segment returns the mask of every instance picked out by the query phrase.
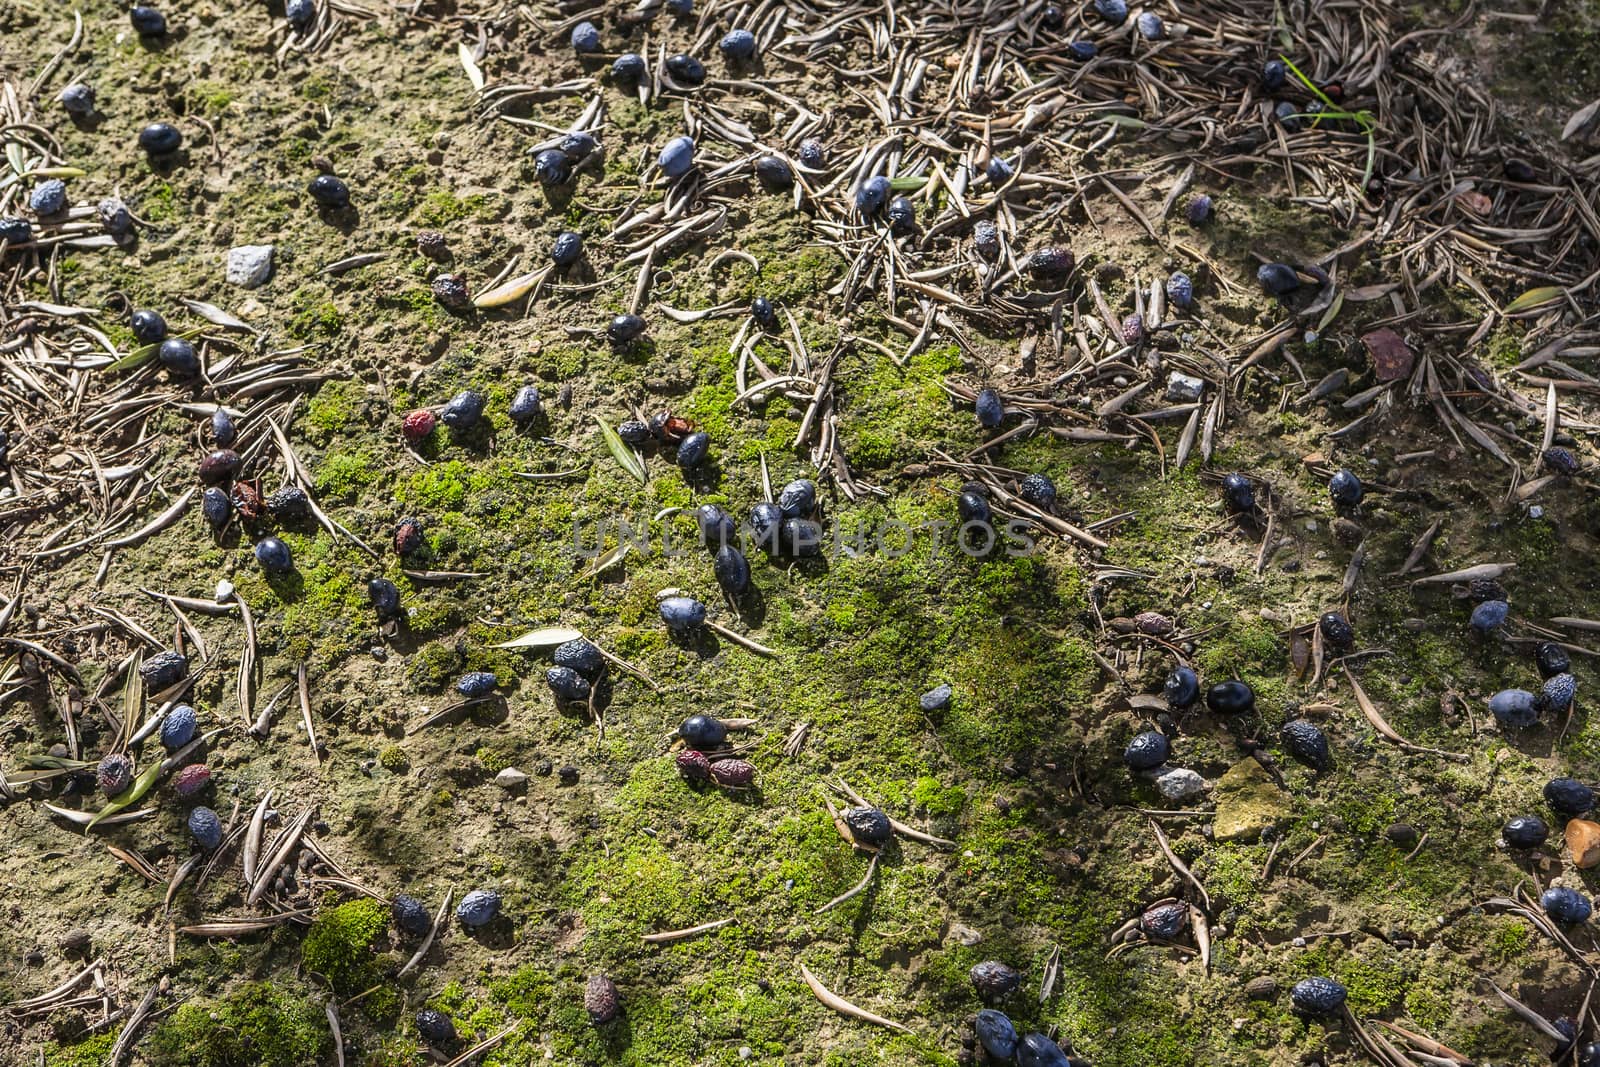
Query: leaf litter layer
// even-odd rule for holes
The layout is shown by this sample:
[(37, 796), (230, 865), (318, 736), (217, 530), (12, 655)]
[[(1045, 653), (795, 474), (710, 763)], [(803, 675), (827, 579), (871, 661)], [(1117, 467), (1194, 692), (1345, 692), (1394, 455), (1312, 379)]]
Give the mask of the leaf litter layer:
[[(1024, 975), (1002, 1007), (1022, 1029), (1053, 1029), (1091, 1063), (1542, 1061), (1555, 1042), (1537, 1021), (1586, 1011), (1594, 945), (1545, 922), (1527, 892), (1592, 882), (1555, 843), (1529, 855), (1496, 844), (1510, 814), (1541, 813), (1545, 780), (1594, 773), (1585, 701), (1525, 732), (1498, 729), (1484, 703), (1499, 688), (1538, 688), (1530, 648), (1541, 637), (1571, 643), (1581, 687), (1593, 605), (1587, 483), (1597, 238), (1593, 173), (1494, 119), (1494, 102), (1451, 61), (1446, 27), (1402, 23), (1388, 5), (1181, 4), (1151, 41), (1136, 22), (977, 4), (917, 8), (706, 7), (687, 18), (529, 8), (385, 11), (340, 0), (291, 33), (278, 12), (170, 11), (167, 37), (141, 42), (114, 5), (89, 4), (80, 24), (28, 1), (7, 12), (5, 214), (35, 223), (5, 256), (3, 370), (8, 399), (4, 766), (7, 1062), (300, 1063), (346, 1062), (425, 1062), (412, 1016), (440, 1009), (483, 1063), (580, 1062), (957, 1062), (978, 1007), (968, 968), (996, 958)], [(685, 509), (716, 502), (737, 517), (802, 475), (820, 483), (825, 529), (864, 544), (814, 560), (754, 560), (754, 595), (724, 608), (704, 556), (573, 549), (603, 519), (655, 517), (691, 541)], [(237, 426), (241, 482), (306, 493), (304, 516), (207, 528), (196, 476), (219, 405)], [(755, 766), (753, 788), (691, 787), (676, 770), (671, 731), (695, 711), (736, 723), (727, 753)], [(580, 630), (609, 655), (587, 702), (555, 707), (542, 677), (550, 627)], [(1172, 714), (1154, 694), (1176, 663), (1255, 687), (1251, 715)], [(154, 734), (176, 702), (196, 706), (210, 781), (196, 799), (177, 796)], [(1126, 742), (1154, 727), (1211, 791), (1181, 804), (1121, 766)], [(607, 430), (668, 407), (712, 436), (709, 463), (684, 472), (667, 444), (634, 449)], [(967, 482), (1038, 551), (967, 556), (952, 539)], [(200, 355), (203, 376), (175, 376), (127, 327), (135, 307), (157, 308)], [(407, 442), (400, 418), (472, 388), (487, 399), (484, 425)], [(85, 834), (101, 755), (135, 752), (139, 795)], [(829, 805), (879, 804), (903, 829), (871, 857), (840, 840)], [(723, 631), (669, 640), (654, 595), (672, 587), (700, 596)], [(1312, 1021), (1291, 1011), (1287, 987), (1310, 974), (1341, 981), (1350, 1014)], [(1489, 563), (1513, 607), (1499, 638), (1472, 638), (1467, 606)], [(541, 186), (533, 155), (577, 130), (597, 139), (568, 184)], [(1288, 758), (1278, 728), (1299, 716), (1328, 734), (1333, 766), (1319, 775)], [(273, 243), (273, 279), (248, 292), (223, 281), (229, 247)], [(1127, 921), (1166, 898), (1191, 905), (1172, 943), (1124, 938)], [(858, 191), (877, 175), (915, 211), (910, 233), (856, 209)], [(471, 932), (443, 905), (481, 887), (500, 893), (499, 918)], [(169, 647), (187, 653), (191, 677), (147, 693), (138, 668)], [(320, 214), (303, 192), (320, 169), (350, 184), (353, 209)], [(33, 221), (27, 194), (52, 175), (69, 180), (67, 217)], [(180, 126), (183, 153), (147, 162), (133, 137), (153, 120)], [(224, 845), (194, 854), (185, 822), (196, 800), (220, 812)], [(600, 973), (617, 982), (623, 1014), (592, 1027), (583, 990)], [(741, 21), (757, 32), (757, 62), (729, 67), (712, 44)], [(1359, 510), (1336, 516), (1323, 485), (1342, 466), (1367, 483)], [(1216, 481), (1231, 469), (1253, 478), (1255, 510), (1225, 515)], [(422, 936), (371, 920), (403, 892), (427, 913)], [(653, 163), (684, 132), (697, 142), (690, 174), (663, 182)], [(685, 49), (707, 60), (704, 87), (674, 85), (660, 59)], [(74, 78), (95, 86), (97, 114), (74, 123), (54, 98)], [(251, 542), (271, 532), (291, 550), (292, 572), (262, 575)], [(647, 84), (615, 85), (603, 72), (624, 47), (647, 57)], [(1355, 624), (1355, 648), (1329, 649), (1312, 623), (1334, 609)], [(604, 56), (576, 58), (566, 42), (582, 17), (602, 25)], [(526, 382), (542, 390), (544, 419), (514, 426), (507, 405)], [(566, 229), (586, 242), (576, 267), (546, 272), (550, 243)], [(1253, 280), (1272, 261), (1294, 268), (1296, 291), (1268, 300)], [(401, 591), (398, 618), (373, 613), (366, 582), (382, 575)], [(495, 671), (497, 696), (460, 698), (451, 686), (467, 670)], [(93, 205), (115, 193), (137, 220), (120, 241)], [(457, 273), (480, 311), (442, 307), (434, 281)], [(631, 311), (647, 320), (643, 340), (609, 345), (607, 322)], [(398, 559), (390, 541), (401, 518), (420, 519), (424, 546)], [(984, 387), (1000, 395), (1001, 425), (981, 430), (971, 409)], [(771, 192), (754, 164), (785, 159), (794, 188)], [(1579, 457), (1574, 477), (1541, 460), (1553, 445)], [(746, 316), (757, 294), (778, 306), (764, 329)], [(1199, 193), (1217, 205), (1209, 223), (1185, 221)], [(924, 712), (917, 697), (942, 682), (950, 703)], [(825, 142), (823, 166), (801, 163), (808, 137)]]

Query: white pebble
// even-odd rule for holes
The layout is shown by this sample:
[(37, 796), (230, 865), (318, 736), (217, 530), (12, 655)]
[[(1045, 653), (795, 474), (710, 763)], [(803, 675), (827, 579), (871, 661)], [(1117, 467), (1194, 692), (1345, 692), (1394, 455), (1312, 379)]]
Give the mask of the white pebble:
[(274, 249), (273, 245), (249, 245), (232, 248), (228, 253), (226, 279), (229, 284), (249, 289), (256, 288), (265, 283), (271, 275)]

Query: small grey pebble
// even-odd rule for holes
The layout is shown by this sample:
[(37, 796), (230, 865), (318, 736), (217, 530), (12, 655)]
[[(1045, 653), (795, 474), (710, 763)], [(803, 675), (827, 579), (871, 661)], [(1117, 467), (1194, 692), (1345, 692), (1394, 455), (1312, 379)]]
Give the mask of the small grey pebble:
[(1263, 1000), (1271, 999), (1276, 996), (1279, 988), (1277, 981), (1273, 977), (1264, 975), (1253, 979), (1245, 985), (1245, 993), (1250, 999)]
[(949, 684), (941, 684), (935, 688), (923, 694), (918, 701), (923, 712), (934, 712), (946, 710), (951, 704), (953, 690)]

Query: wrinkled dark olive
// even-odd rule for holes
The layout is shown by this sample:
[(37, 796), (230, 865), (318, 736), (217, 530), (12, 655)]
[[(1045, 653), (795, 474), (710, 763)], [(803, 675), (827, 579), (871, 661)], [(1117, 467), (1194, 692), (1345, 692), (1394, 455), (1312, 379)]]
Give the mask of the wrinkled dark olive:
[(780, 528), (780, 545), (783, 552), (794, 557), (809, 558), (820, 554), (824, 536), (823, 530), (820, 524), (807, 518), (789, 517), (782, 520)]
[(542, 400), (537, 386), (531, 384), (520, 387), (509, 406), (508, 413), (517, 424), (525, 425), (542, 415)]
[(450, 1018), (437, 1010), (424, 1008), (416, 1013), (415, 1020), (419, 1034), (428, 1044), (436, 1046), (449, 1046), (457, 1041), (457, 1032)]
[(551, 259), (556, 267), (567, 267), (574, 263), (581, 257), (583, 250), (583, 239), (579, 233), (567, 231), (558, 235), (552, 246)]
[(1033, 276), (1044, 278), (1061, 278), (1072, 273), (1075, 265), (1075, 257), (1071, 250), (1053, 246), (1038, 249), (1031, 253), (1021, 264), (1023, 270)]
[(1080, 62), (1087, 62), (1095, 58), (1098, 53), (1098, 46), (1092, 41), (1081, 40), (1072, 42), (1068, 46), (1068, 53), (1074, 59)]
[(764, 330), (772, 330), (777, 327), (778, 321), (775, 308), (769, 299), (763, 296), (757, 296), (752, 300), (750, 311), (752, 317)]
[(1284, 62), (1274, 59), (1266, 62), (1263, 66), (1261, 73), (1261, 82), (1263, 89), (1270, 93), (1276, 92), (1284, 87), (1287, 80), (1288, 70)]
[(289, 485), (281, 488), (269, 496), (265, 502), (267, 510), (277, 521), (288, 523), (302, 520), (310, 514), (310, 500), (305, 491), (297, 486)]
[(1001, 157), (996, 156), (991, 158), (985, 168), (985, 175), (990, 184), (1001, 185), (1011, 178), (1014, 173), (1013, 167)]
[(1525, 160), (1513, 157), (1505, 160), (1503, 164), (1503, 171), (1509, 180), (1520, 183), (1531, 183), (1537, 181), (1537, 175), (1533, 167)]
[(780, 510), (786, 518), (810, 516), (815, 511), (817, 487), (815, 482), (810, 479), (801, 478), (790, 482), (779, 492), (776, 502)]
[(999, 255), (1000, 249), (1000, 241), (998, 229), (992, 221), (985, 219), (981, 219), (974, 223), (973, 232), (974, 249), (985, 259), (992, 259)]
[(582, 131), (574, 131), (564, 134), (557, 148), (574, 163), (581, 162), (599, 148), (599, 143), (590, 133)]
[[(1024, 1035), (1017, 1045), (1016, 1060), (1017, 1067), (1072, 1067), (1071, 1061), (1057, 1043), (1044, 1034), (1035, 1032)], [(1120, 4), (1122, 0), (1115, 0)]]
[(1148, 936), (1162, 940), (1171, 941), (1180, 936), (1189, 918), (1188, 906), (1180, 903), (1157, 904), (1143, 912), (1139, 919), (1139, 929)]
[(1565, 815), (1578, 816), (1592, 809), (1595, 803), (1595, 795), (1590, 787), (1570, 777), (1562, 777), (1551, 780), (1543, 789), (1544, 798), (1551, 808)]
[(1230, 680), (1215, 684), (1208, 689), (1206, 695), (1206, 702), (1209, 709), (1216, 714), (1247, 714), (1253, 711), (1255, 706), (1255, 695), (1251, 686), (1241, 680)]
[(393, 581), (383, 577), (376, 577), (368, 581), (367, 588), (369, 600), (380, 619), (387, 619), (395, 617), (400, 613), (400, 591)]
[(709, 452), (710, 435), (702, 431), (696, 431), (685, 436), (678, 446), (675, 457), (676, 465), (686, 469), (694, 468), (704, 461)]
[(1179, 666), (1169, 673), (1163, 685), (1163, 694), (1169, 706), (1175, 709), (1182, 709), (1192, 706), (1199, 697), (1199, 678), (1194, 670), (1186, 666)]
[(986, 387), (978, 392), (975, 403), (975, 409), (980, 425), (988, 430), (998, 427), (1003, 420), (1004, 412), (1002, 403), (998, 394), (993, 388)]
[(349, 189), (344, 181), (332, 174), (322, 174), (312, 180), (308, 187), (308, 192), (319, 206), (332, 210), (338, 210), (348, 207), (350, 200)]
[(24, 219), (12, 217), (0, 217), (0, 241), (12, 247), (31, 243), (33, 239), (33, 231), (30, 223)]
[(797, 156), (803, 166), (813, 169), (821, 169), (825, 163), (825, 149), (820, 141), (814, 138), (803, 140), (798, 149)]
[(1495, 719), (1504, 726), (1514, 728), (1527, 728), (1537, 723), (1539, 716), (1539, 707), (1535, 694), (1526, 690), (1518, 689), (1507, 689), (1496, 692), (1489, 700), (1489, 708)]
[(713, 564), (715, 576), (719, 586), (728, 597), (737, 598), (743, 595), (749, 588), (751, 575), (749, 564), (743, 553), (736, 547), (730, 544), (726, 544), (717, 550)]
[(1503, 600), (1487, 600), (1477, 605), (1472, 612), (1469, 622), (1472, 629), (1481, 635), (1487, 636), (1503, 626), (1509, 616), (1509, 604)]
[(1019, 484), (1018, 493), (1020, 498), (1042, 511), (1049, 512), (1054, 508), (1058, 495), (1057, 489), (1053, 481), (1047, 476), (1041, 473), (1033, 473), (1024, 477)]
[(1060, 7), (1053, 3), (1047, 5), (1040, 13), (1039, 17), (1041, 25), (1046, 29), (1056, 31), (1064, 28), (1065, 18), (1064, 13)]
[(40, 219), (47, 219), (62, 213), (67, 208), (67, 188), (64, 180), (52, 178), (40, 182), (29, 194), (29, 207)]
[(706, 75), (703, 63), (695, 57), (681, 53), (669, 57), (665, 62), (665, 68), (675, 81), (686, 86), (695, 87), (702, 85), (705, 80)]
[(770, 191), (779, 192), (788, 190), (794, 186), (794, 173), (787, 161), (780, 157), (770, 155), (759, 158), (755, 165), (755, 174), (762, 185)]
[(915, 207), (911, 200), (905, 197), (896, 197), (890, 204), (887, 213), (891, 228), (896, 234), (905, 234), (913, 232), (916, 228)]
[(1335, 1014), (1345, 1002), (1347, 995), (1345, 987), (1334, 979), (1318, 976), (1301, 980), (1291, 990), (1291, 1002), (1296, 1009), (1307, 1014), (1323, 1016)]
[(1141, 36), (1147, 40), (1154, 41), (1162, 39), (1165, 35), (1165, 25), (1162, 19), (1154, 12), (1144, 11), (1136, 18), (1136, 27)]
[(468, 431), (477, 426), (482, 417), (486, 401), (484, 394), (468, 389), (456, 394), (446, 405), (440, 416), (440, 421), (453, 430)]
[(1011, 1020), (1001, 1012), (990, 1009), (985, 1009), (978, 1012), (974, 1026), (974, 1032), (978, 1042), (988, 1055), (999, 1061), (1008, 1063), (1014, 1058), (1018, 1041), (1018, 1035)]
[(158, 344), (167, 337), (168, 327), (163, 317), (153, 310), (142, 309), (133, 311), (130, 317), (130, 328), (136, 339), (143, 345)]
[(462, 696), (471, 699), (487, 697), (499, 684), (498, 676), (492, 671), (471, 671), (461, 676), (455, 686), (456, 692)]
[(200, 362), (191, 343), (186, 338), (170, 337), (162, 342), (158, 350), (158, 360), (174, 375), (185, 377), (196, 375), (200, 370)]
[(694, 631), (704, 625), (706, 617), (706, 606), (694, 598), (683, 596), (675, 596), (662, 599), (658, 605), (658, 611), (663, 621), (673, 632), (682, 634)]
[(1329, 495), (1337, 507), (1352, 508), (1360, 503), (1364, 495), (1364, 490), (1360, 481), (1354, 473), (1342, 467), (1331, 478), (1328, 484)]
[(1295, 719), (1285, 723), (1281, 730), (1281, 735), (1285, 748), (1293, 757), (1317, 771), (1327, 770), (1331, 763), (1331, 754), (1326, 735), (1319, 727), (1305, 719)]
[(1562, 646), (1554, 642), (1542, 642), (1536, 649), (1536, 663), (1541, 677), (1547, 679), (1555, 675), (1570, 672), (1572, 659)]
[(1322, 637), (1335, 650), (1347, 649), (1353, 644), (1355, 636), (1353, 628), (1343, 615), (1337, 612), (1328, 612), (1321, 616), (1318, 624)]
[(302, 33), (312, 25), (316, 17), (316, 10), (313, 0), (287, 0), (285, 7), (286, 20), (294, 31)]
[(1001, 999), (1016, 991), (1022, 980), (1022, 974), (1014, 968), (998, 960), (987, 960), (975, 965), (969, 972), (969, 977), (980, 996), (987, 1000), (993, 1001)]
[(754, 57), (757, 47), (756, 37), (747, 29), (733, 29), (722, 38), (718, 46), (725, 57), (732, 61), (743, 61)]
[(611, 76), (620, 82), (627, 83), (637, 83), (643, 81), (647, 74), (647, 65), (643, 56), (631, 52), (620, 55), (613, 63), (611, 67)]
[(630, 419), (619, 423), (616, 429), (619, 437), (625, 442), (631, 445), (641, 445), (650, 439), (652, 435), (647, 424), (637, 419)]
[(601, 35), (599, 30), (592, 22), (583, 21), (573, 28), (570, 35), (570, 42), (574, 50), (581, 54), (587, 54), (599, 51), (601, 46)]
[(1541, 456), (1541, 460), (1544, 467), (1553, 473), (1566, 476), (1571, 476), (1577, 474), (1581, 466), (1580, 462), (1576, 455), (1568, 449), (1559, 447), (1553, 447), (1544, 451)]
[(1519, 849), (1532, 849), (1543, 845), (1549, 836), (1549, 828), (1544, 820), (1534, 815), (1520, 815), (1509, 819), (1503, 827), (1502, 835), (1509, 846)]
[(1201, 193), (1192, 198), (1186, 209), (1186, 216), (1189, 222), (1194, 225), (1202, 225), (1210, 221), (1213, 214), (1214, 202), (1211, 196)]
[(168, 650), (157, 653), (142, 662), (138, 671), (145, 688), (149, 692), (159, 692), (168, 688), (188, 677), (189, 665), (187, 657), (175, 651)]
[(210, 421), (211, 431), (214, 442), (218, 445), (224, 447), (231, 446), (237, 438), (237, 430), (232, 418), (225, 409), (219, 407), (213, 414)]
[(1292, 267), (1282, 263), (1267, 263), (1258, 268), (1257, 277), (1259, 283), (1266, 292), (1272, 295), (1284, 295), (1300, 287), (1301, 282), (1297, 273)]
[(704, 547), (713, 548), (732, 543), (736, 535), (736, 525), (733, 519), (719, 506), (712, 504), (703, 504), (696, 509), (694, 515), (697, 524), (700, 543)]
[(95, 110), (95, 96), (92, 88), (82, 83), (73, 83), (63, 89), (57, 98), (69, 115), (80, 118), (92, 115)]
[(597, 679), (605, 667), (605, 658), (597, 646), (581, 637), (560, 645), (554, 650), (553, 659), (555, 665), (568, 668), (591, 680)]
[(1224, 501), (1229, 510), (1236, 513), (1251, 512), (1255, 508), (1254, 487), (1251, 481), (1242, 474), (1230, 473), (1223, 479), (1223, 489)]
[(628, 313), (614, 316), (606, 328), (606, 337), (614, 345), (623, 345), (631, 342), (643, 335), (646, 329), (646, 324), (643, 318), (635, 314)]
[(685, 719), (680, 725), (678, 732), (679, 738), (693, 750), (708, 751), (720, 748), (726, 739), (727, 733), (727, 726), (717, 718), (704, 714), (696, 714)]
[(880, 847), (889, 841), (893, 833), (890, 821), (886, 814), (879, 809), (867, 807), (855, 807), (843, 810), (840, 818), (853, 839), (860, 844), (876, 847)]
[(572, 166), (570, 158), (558, 149), (546, 149), (536, 154), (534, 161), (535, 176), (543, 184), (549, 186), (564, 185), (570, 181), (572, 174)]
[(889, 178), (878, 174), (867, 180), (857, 191), (855, 197), (855, 209), (861, 216), (871, 216), (876, 214), (884, 207), (892, 188)]
[(1166, 736), (1158, 731), (1151, 730), (1138, 733), (1128, 744), (1123, 755), (1123, 760), (1126, 766), (1135, 771), (1149, 770), (1164, 764), (1170, 756), (1170, 744)]
[(130, 9), (130, 21), (137, 34), (146, 37), (156, 37), (167, 33), (167, 20), (161, 12), (153, 7), (142, 5), (138, 5)]
[(981, 495), (971, 492), (963, 492), (958, 498), (958, 513), (963, 523), (974, 523), (989, 524), (992, 520), (992, 512), (988, 501)]
[(1115, 25), (1119, 26), (1125, 22), (1128, 14), (1128, 8), (1125, 0), (1094, 0), (1094, 8), (1101, 17)]
[(1575, 890), (1564, 886), (1547, 888), (1540, 896), (1540, 904), (1547, 916), (1560, 925), (1577, 925), (1586, 922), (1592, 914), (1592, 906), (1589, 900)]
[(590, 694), (590, 682), (572, 668), (557, 665), (546, 670), (546, 681), (556, 699), (564, 703), (588, 702)]
[(391, 912), (396, 926), (404, 933), (412, 937), (420, 937), (426, 935), (432, 927), (431, 917), (427, 909), (419, 900), (405, 894), (395, 896), (391, 906)]
[(782, 511), (774, 502), (760, 502), (752, 508), (748, 522), (752, 534), (760, 546), (771, 555), (779, 552), (778, 533), (784, 518)]
[(1552, 676), (1545, 681), (1537, 700), (1541, 709), (1557, 713), (1563, 712), (1572, 704), (1576, 694), (1576, 679), (1571, 673), (1561, 673)]
[(1174, 306), (1180, 309), (1187, 309), (1193, 304), (1193, 283), (1189, 276), (1181, 271), (1177, 271), (1170, 275), (1166, 284), (1166, 292), (1169, 302)]
[(138, 146), (150, 156), (164, 156), (176, 152), (182, 144), (182, 135), (178, 128), (168, 123), (155, 123), (145, 126), (138, 135)]
[(231, 504), (227, 492), (218, 487), (205, 488), (202, 497), (202, 513), (209, 525), (215, 530), (220, 531), (227, 525), (231, 515)]

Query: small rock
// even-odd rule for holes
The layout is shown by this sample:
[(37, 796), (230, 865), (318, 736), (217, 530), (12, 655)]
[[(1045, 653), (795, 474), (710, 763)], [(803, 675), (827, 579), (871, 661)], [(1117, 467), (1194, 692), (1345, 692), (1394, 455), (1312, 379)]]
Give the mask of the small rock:
[(1572, 819), (1566, 824), (1565, 837), (1566, 844), (1576, 866), (1585, 869), (1600, 865), (1600, 823), (1583, 819)]
[(1275, 997), (1279, 988), (1277, 981), (1271, 976), (1264, 975), (1253, 979), (1245, 985), (1244, 991), (1247, 997), (1256, 1000), (1268, 1000)]
[(1247, 758), (1230, 768), (1218, 781), (1215, 788), (1216, 810), (1213, 829), (1216, 840), (1254, 842), (1266, 830), (1274, 826), (1287, 810), (1287, 796), (1254, 758)]
[(577, 767), (570, 765), (564, 765), (559, 770), (559, 777), (561, 784), (569, 786), (577, 784), (579, 777), (579, 771)]
[(1396, 823), (1391, 825), (1386, 829), (1385, 834), (1389, 841), (1397, 847), (1409, 847), (1415, 845), (1419, 837), (1417, 830), (1409, 824), (1403, 823)]
[(1376, 379), (1381, 382), (1392, 381), (1409, 376), (1415, 364), (1415, 354), (1400, 335), (1390, 328), (1385, 327), (1364, 335), (1361, 339), (1368, 352), (1374, 367)]
[(1166, 393), (1166, 398), (1171, 401), (1180, 402), (1190, 402), (1197, 401), (1202, 397), (1206, 384), (1203, 379), (1189, 376), (1175, 370), (1169, 376)]
[(984, 939), (981, 932), (969, 926), (959, 923), (952, 923), (949, 929), (949, 936), (965, 947), (972, 947), (978, 944)]
[(91, 936), (89, 932), (80, 928), (71, 931), (62, 938), (61, 946), (65, 954), (73, 957), (86, 955), (91, 947)]
[(942, 684), (923, 694), (918, 701), (922, 710), (929, 713), (946, 710), (950, 705), (953, 693), (952, 687), (947, 684)]
[(226, 279), (228, 283), (248, 289), (253, 289), (265, 283), (271, 275), (274, 245), (247, 245), (230, 249), (227, 260)]
[(525, 785), (528, 780), (528, 775), (519, 769), (512, 767), (506, 767), (495, 776), (495, 782), (502, 788), (508, 791), (517, 789)]
[(1156, 781), (1157, 789), (1166, 800), (1176, 803), (1182, 803), (1193, 799), (1203, 794), (1206, 788), (1205, 780), (1201, 775), (1190, 769), (1178, 768), (1161, 775)]

